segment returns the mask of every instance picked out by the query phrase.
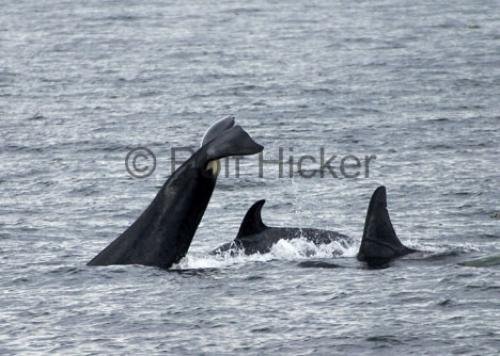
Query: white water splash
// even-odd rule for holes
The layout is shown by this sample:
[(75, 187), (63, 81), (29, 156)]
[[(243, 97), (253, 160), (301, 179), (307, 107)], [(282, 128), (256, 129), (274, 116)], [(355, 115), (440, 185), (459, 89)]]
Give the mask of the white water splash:
[[(191, 269), (214, 268), (223, 268), (242, 265), (255, 262), (264, 262), (272, 260), (299, 261), (310, 259), (341, 257), (351, 258), (355, 258), (359, 249), (359, 243), (354, 243), (346, 247), (336, 241), (329, 244), (316, 245), (304, 238), (298, 238), (290, 240), (280, 240), (272, 247), (270, 252), (262, 254), (258, 253), (250, 255), (245, 255), (242, 251), (234, 252), (228, 251), (220, 255), (210, 255), (207, 253), (190, 253), (178, 264), (171, 267), (174, 269)], [(447, 253), (465, 253), (478, 251), (478, 248), (469, 243), (454, 245), (436, 245), (414, 240), (409, 240), (404, 242), (406, 246), (416, 249), (422, 253), (420, 258)]]
[(303, 238), (288, 240), (281, 240), (272, 246), (270, 253), (246, 255), (241, 251), (235, 254), (225, 253), (221, 255), (197, 254), (189, 254), (178, 264), (172, 268), (177, 269), (221, 268), (255, 262), (263, 262), (273, 260), (297, 261), (312, 258), (328, 258), (344, 256), (347, 257), (353, 257), (357, 254), (358, 245), (352, 245), (347, 248), (336, 242), (328, 244), (317, 245)]

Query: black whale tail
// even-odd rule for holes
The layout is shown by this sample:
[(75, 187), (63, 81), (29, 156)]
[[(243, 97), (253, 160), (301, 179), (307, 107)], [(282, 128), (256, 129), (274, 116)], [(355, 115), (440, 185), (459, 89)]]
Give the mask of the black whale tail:
[(234, 124), (234, 118), (229, 117), (219, 121), (208, 130), (203, 140), (202, 145), (192, 156), (176, 169), (164, 184), (148, 207), (143, 212), (125, 231), (88, 263), (89, 265), (137, 264), (168, 268), (173, 264), (179, 262), (186, 254), (206, 209), (216, 184), (216, 177), (219, 167), (218, 159), (226, 156), (252, 154), (262, 151), (263, 147), (255, 142), (241, 127)]
[(371, 198), (366, 217), (361, 245), (357, 256), (357, 260), (366, 262), (370, 266), (374, 267), (386, 265), (392, 259), (406, 255), (416, 251), (403, 245), (397, 236), (392, 225), (387, 208), (386, 188), (381, 186), (376, 189)]
[(206, 132), (203, 136), (201, 146), (205, 145), (219, 136), (225, 131), (231, 128), (235, 125), (235, 120), (234, 116), (227, 116), (214, 123)]
[(202, 141), (202, 149), (206, 152), (206, 161), (211, 161), (230, 156), (237, 155), (250, 155), (263, 151), (263, 146), (255, 142), (244, 129), (234, 123), (234, 117), (230, 116), (217, 122), (209, 128)]
[(259, 200), (252, 205), (247, 212), (240, 226), (236, 239), (240, 239), (243, 237), (257, 234), (265, 230), (268, 227), (262, 222), (261, 212), (262, 208), (266, 201), (264, 200)]

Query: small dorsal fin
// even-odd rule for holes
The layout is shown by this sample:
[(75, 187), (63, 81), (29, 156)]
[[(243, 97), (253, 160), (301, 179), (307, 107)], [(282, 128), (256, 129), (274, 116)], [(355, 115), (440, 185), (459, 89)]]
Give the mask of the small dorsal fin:
[(358, 260), (362, 261), (378, 263), (384, 263), (393, 258), (407, 254), (414, 251), (404, 246), (397, 236), (392, 225), (387, 208), (386, 188), (383, 186), (379, 186), (372, 195), (367, 213), (360, 249), (358, 255)]
[(239, 239), (246, 236), (256, 234), (261, 232), (268, 227), (263, 223), (261, 216), (261, 212), (262, 208), (265, 203), (265, 200), (259, 200), (252, 205), (247, 212), (242, 222), (238, 233), (236, 239)]

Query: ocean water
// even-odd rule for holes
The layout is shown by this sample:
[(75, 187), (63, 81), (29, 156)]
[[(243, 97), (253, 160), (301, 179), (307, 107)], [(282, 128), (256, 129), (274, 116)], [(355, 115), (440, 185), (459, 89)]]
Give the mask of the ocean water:
[[(334, 354), (497, 355), (500, 350), (500, 269), (498, 264), (500, 229), (500, 17), (498, 1), (309, 1), (305, 2), (227, 1), (121, 1), (3, 0), (0, 13), (0, 320), (0, 355), (15, 354), (177, 354), (330, 355)], [(243, 159), (238, 178), (234, 168), (224, 170), (186, 258), (170, 271), (138, 266), (86, 267), (86, 263), (135, 220), (170, 174), (172, 148), (197, 145), (212, 122), (230, 113), (265, 148), (265, 160), (277, 159), (282, 148), (285, 159), (335, 154), (336, 178), (329, 174), (306, 179), (286, 165), (281, 178), (276, 164), (265, 163), (262, 176), (258, 176), (259, 156)], [(246, 210), (258, 199), (267, 199), (262, 215), (267, 225), (313, 227), (336, 230), (351, 236), (355, 242), (348, 249), (336, 245), (315, 247), (302, 240), (278, 243), (268, 255), (213, 257), (208, 251), (234, 238)], [(426, 253), (396, 261), (387, 269), (369, 270), (355, 260), (370, 194), (380, 184), (387, 186), (389, 208), (395, 229), (404, 243)], [(138, 146), (149, 148), (156, 156), (156, 169), (147, 178), (134, 178), (125, 170), (125, 156)], [(377, 156), (356, 179), (339, 175), (340, 158), (351, 155), (358, 157)], [(342, 268), (304, 268), (300, 262), (317, 260), (339, 264)], [(486, 256), (488, 263), (469, 262)]]

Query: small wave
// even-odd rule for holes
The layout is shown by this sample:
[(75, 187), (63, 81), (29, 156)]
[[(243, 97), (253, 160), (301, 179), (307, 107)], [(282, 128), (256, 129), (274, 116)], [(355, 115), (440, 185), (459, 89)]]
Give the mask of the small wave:
[(66, 266), (64, 267), (59, 267), (53, 270), (48, 271), (49, 274), (65, 275), (69, 275), (76, 274), (80, 273), (84, 271), (84, 269), (77, 267), (70, 267)]
[(3, 150), (1, 151), (10, 152), (16, 152), (39, 153), (43, 152), (43, 148), (39, 147), (29, 146), (14, 144), (8, 144), (0, 148)]
[(453, 300), (449, 298), (445, 298), (447, 299), (442, 300), (437, 303), (438, 306), (445, 307), (453, 306), (455, 304)]
[(96, 184), (91, 184), (91, 185), (80, 187), (76, 187), (72, 189), (69, 193), (70, 194), (80, 196), (89, 196), (96, 195), (100, 192), (99, 191)]
[(169, 269), (168, 272), (176, 273), (182, 276), (188, 277), (203, 276), (208, 276), (216, 274), (219, 272), (219, 268), (197, 268), (179, 269), (175, 268), (173, 269)]
[(450, 150), (455, 148), (454, 146), (446, 144), (432, 144), (425, 146), (430, 150)]
[(250, 7), (246, 8), (242, 7), (236, 7), (238, 8), (229, 9), (222, 12), (229, 13), (238, 15), (245, 14), (253, 14), (258, 13), (263, 11), (262, 9), (255, 7)]
[[(122, 14), (118, 15), (115, 15), (107, 16), (96, 19), (95, 20), (104, 21), (122, 21), (126, 22), (137, 21), (143, 19), (143, 17), (127, 14)], [(94, 20), (95, 19), (88, 19), (90, 20)]]
[(490, 256), (482, 258), (472, 260), (459, 263), (459, 265), (470, 267), (493, 267), (500, 266), (500, 255), (493, 255), (495, 256)]
[[(478, 251), (478, 248), (470, 244), (457, 245), (453, 246), (447, 245), (436, 246), (436, 245), (431, 246), (420, 243), (411, 243), (407, 245), (419, 251), (419, 258), (428, 261), (438, 261), (454, 257), (460, 256), (464, 254)], [(412, 254), (407, 257), (411, 259), (416, 256), (416, 254)]]
[(496, 212), (495, 212), (491, 214), (491, 218), (493, 219), (500, 220), (500, 211)]
[(321, 88), (310, 88), (304, 89), (302, 90), (302, 94), (320, 95), (324, 94), (325, 95), (335, 95), (335, 93), (332, 89), (328, 88), (323, 88), (319, 87)]
[(373, 336), (366, 338), (366, 341), (377, 343), (382, 343), (386, 344), (395, 345), (403, 344), (403, 342), (399, 340), (396, 336), (390, 335), (376, 335), (378, 336)]
[(38, 112), (37, 113), (27, 118), (28, 121), (37, 121), (46, 120), (47, 118)]
[(430, 123), (440, 123), (451, 122), (453, 121), (449, 118), (445, 117), (435, 117), (437, 118), (433, 118), (426, 120), (426, 121)]
[(332, 263), (324, 261), (320, 261), (314, 260), (312, 261), (303, 261), (299, 263), (299, 267), (308, 268), (329, 268), (327, 269), (336, 268), (341, 268), (342, 266)]

